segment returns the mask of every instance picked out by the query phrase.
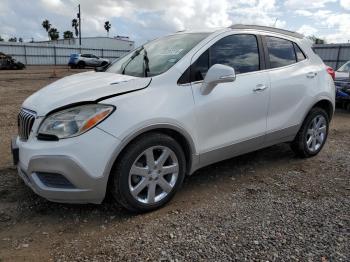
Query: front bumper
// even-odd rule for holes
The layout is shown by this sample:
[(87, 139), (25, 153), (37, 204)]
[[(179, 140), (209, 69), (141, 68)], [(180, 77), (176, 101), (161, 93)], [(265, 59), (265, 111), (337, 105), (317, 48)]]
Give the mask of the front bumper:
[(56, 141), (40, 141), (32, 137), (28, 141), (24, 142), (17, 138), (12, 142), (12, 151), (14, 158), (18, 152), (17, 170), (19, 175), (32, 190), (39, 195), (53, 202), (72, 203), (101, 203), (105, 196), (109, 172), (109, 161), (114, 151), (118, 146), (120, 141), (114, 137), (97, 128), (95, 128), (78, 137)]

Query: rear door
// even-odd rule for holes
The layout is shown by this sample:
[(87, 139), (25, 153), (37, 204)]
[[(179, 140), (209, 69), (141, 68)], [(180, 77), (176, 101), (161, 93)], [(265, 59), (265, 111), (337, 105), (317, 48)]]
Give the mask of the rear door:
[[(204, 47), (201, 55), (197, 58), (193, 58), (194, 62), (191, 68), (191, 83), (195, 100), (196, 126), (198, 142), (200, 146), (201, 162), (206, 164), (230, 157), (246, 151), (258, 148), (262, 143), (265, 135), (267, 114), (269, 95), (269, 86), (268, 73), (263, 71), (263, 63), (257, 35), (249, 34), (235, 34), (226, 36)], [(224, 83), (218, 84), (211, 93), (204, 95), (201, 92), (202, 81), (210, 67), (215, 64), (222, 64), (230, 66), (234, 68), (237, 76), (235, 82)]]
[(317, 65), (313, 65), (302, 50), (295, 42), (282, 38), (271, 36), (263, 36), (266, 49), (266, 56), (270, 81), (271, 86), (270, 95), (270, 101), (267, 122), (267, 142), (282, 140), (291, 136), (295, 135), (309, 107), (313, 88), (317, 88), (318, 74), (320, 69)]

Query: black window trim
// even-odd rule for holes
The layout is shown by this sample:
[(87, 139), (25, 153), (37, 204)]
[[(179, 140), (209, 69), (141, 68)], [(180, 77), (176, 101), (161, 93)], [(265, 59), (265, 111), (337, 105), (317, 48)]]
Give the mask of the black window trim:
[[(263, 35), (261, 36), (264, 48), (265, 56), (266, 70), (272, 70), (284, 68), (296, 65), (297, 64), (305, 61), (309, 59), (305, 52), (297, 43), (292, 40), (277, 36), (271, 35)], [(277, 38), (288, 41), (292, 43), (295, 56), (296, 62), (291, 64), (279, 67), (272, 68), (270, 63), (269, 54), (266, 37), (270, 37)], [(297, 60), (296, 50), (295, 49), (295, 45), (298, 46), (301, 51), (305, 57), (305, 59), (300, 61)]]
[[(307, 59), (307, 56), (306, 56), (304, 51), (302, 50), (298, 44), (292, 41), (295, 54), (296, 60), (297, 63), (303, 61)], [(296, 52), (296, 47), (299, 48), (299, 49), (303, 55), (305, 57), (303, 58), (305, 59), (298, 61), (297, 50)]]
[[(238, 75), (242, 75), (249, 74), (263, 71), (267, 69), (268, 69), (266, 62), (267, 62), (266, 57), (266, 52), (262, 37), (263, 36), (258, 34), (252, 33), (233, 33), (222, 37), (222, 38), (216, 40), (212, 45), (199, 55), (197, 59), (203, 54), (207, 51), (208, 51), (208, 58), (210, 62), (210, 47), (222, 39), (229, 36), (238, 35), (251, 35), (255, 37), (257, 42), (259, 61), (259, 70), (250, 72), (242, 73)], [(192, 58), (191, 61), (192, 63), (186, 68), (186, 69), (180, 77), (177, 82), (177, 84), (182, 86), (182, 85), (186, 86), (190, 84), (203, 82), (202, 81), (204, 80), (192, 81), (191, 83), (191, 79), (188, 79), (188, 82), (183, 83), (179, 83), (185, 75), (192, 66), (197, 60), (196, 60), (192, 62)], [(191, 78), (191, 71), (189, 74), (189, 78)]]

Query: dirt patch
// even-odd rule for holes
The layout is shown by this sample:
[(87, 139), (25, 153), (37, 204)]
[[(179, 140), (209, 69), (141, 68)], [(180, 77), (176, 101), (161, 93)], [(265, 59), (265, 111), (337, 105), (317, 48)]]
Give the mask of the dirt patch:
[[(186, 179), (183, 187), (166, 207), (151, 213), (135, 216), (116, 206), (109, 197), (100, 205), (72, 205), (51, 203), (35, 195), (17, 176), (16, 171), (11, 165), (9, 150), (9, 139), (16, 134), (16, 117), (20, 105), (27, 96), (55, 79), (50, 78), (53, 68), (35, 67), (9, 74), (0, 70), (0, 146), (0, 261), (49, 261), (107, 261), (126, 260), (135, 261), (156, 260), (175, 261), (196, 260), (323, 261), (349, 261), (350, 255), (349, 229), (350, 225), (350, 113), (337, 111), (332, 122), (329, 138), (325, 147), (317, 157), (305, 160), (296, 158), (285, 143), (222, 162), (202, 169)], [(60, 66), (55, 73), (60, 77), (78, 72)]]

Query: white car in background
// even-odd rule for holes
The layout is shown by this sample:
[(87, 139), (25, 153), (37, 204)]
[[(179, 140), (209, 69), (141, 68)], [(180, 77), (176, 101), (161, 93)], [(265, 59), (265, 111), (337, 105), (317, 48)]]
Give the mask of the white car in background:
[(24, 101), (19, 116), (19, 135), (13, 140), (12, 149), (15, 163), (22, 178), (36, 193), (52, 201), (75, 203), (101, 203), (109, 189), (115, 200), (131, 211), (142, 212), (153, 210), (162, 206), (169, 201), (180, 187), (185, 176), (193, 174), (197, 169), (222, 160), (279, 143), (288, 142), (300, 157), (312, 157), (319, 153), (327, 139), (329, 123), (333, 115), (335, 90), (333, 81), (321, 59), (313, 52), (308, 40), (298, 33), (267, 27), (238, 25), (228, 28), (190, 32), (180, 32), (154, 40), (134, 50), (108, 67), (104, 72), (86, 72), (66, 77), (55, 82), (33, 94)]
[(335, 72), (335, 80), (338, 81), (345, 81), (350, 82), (350, 60), (343, 65), (336, 71)]
[(71, 68), (76, 68), (95, 67), (103, 67), (107, 66), (110, 62), (108, 59), (104, 58), (97, 57), (96, 55), (90, 54), (71, 54), (70, 57), (68, 64)]

